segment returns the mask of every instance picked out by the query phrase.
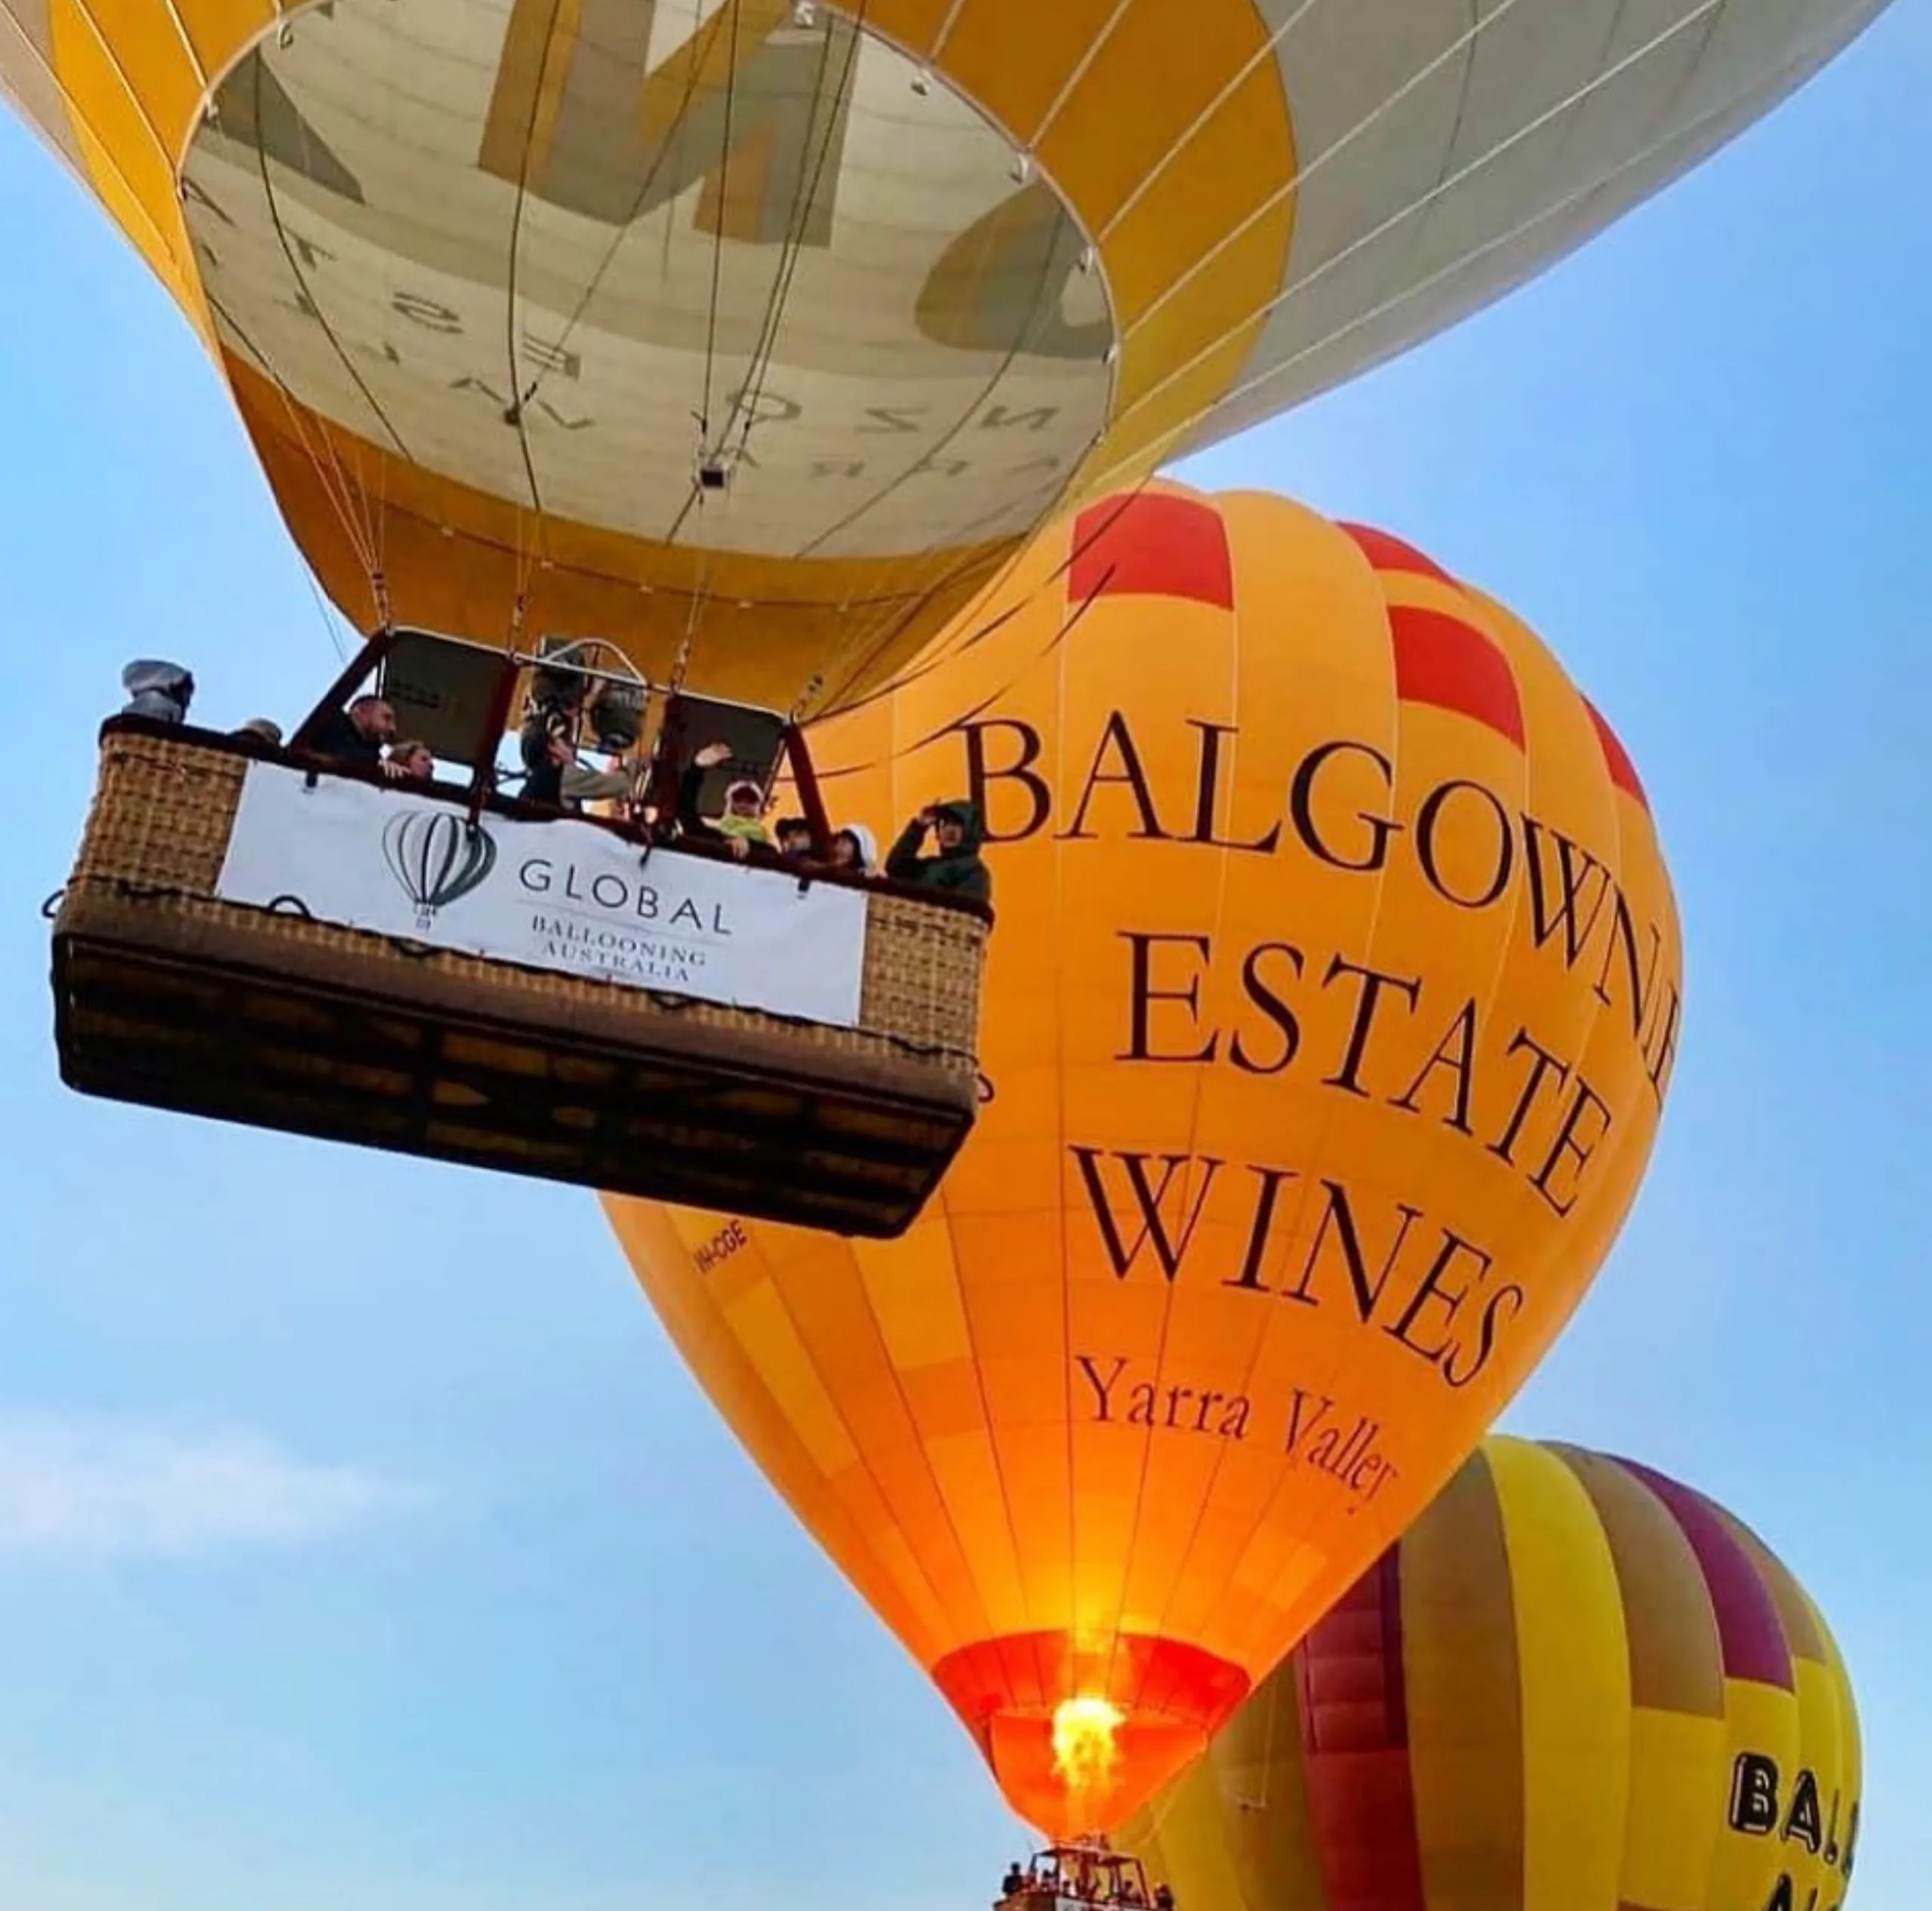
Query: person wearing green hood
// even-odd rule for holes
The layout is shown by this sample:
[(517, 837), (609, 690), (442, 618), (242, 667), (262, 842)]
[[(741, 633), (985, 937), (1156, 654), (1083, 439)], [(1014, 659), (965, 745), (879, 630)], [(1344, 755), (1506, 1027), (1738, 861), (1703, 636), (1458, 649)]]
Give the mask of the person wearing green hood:
[[(888, 854), (884, 871), (891, 879), (931, 887), (990, 903), (992, 875), (980, 854), (984, 832), (978, 809), (972, 802), (960, 799), (928, 805), (909, 823)], [(920, 853), (928, 828), (934, 830), (938, 854), (924, 857)]]

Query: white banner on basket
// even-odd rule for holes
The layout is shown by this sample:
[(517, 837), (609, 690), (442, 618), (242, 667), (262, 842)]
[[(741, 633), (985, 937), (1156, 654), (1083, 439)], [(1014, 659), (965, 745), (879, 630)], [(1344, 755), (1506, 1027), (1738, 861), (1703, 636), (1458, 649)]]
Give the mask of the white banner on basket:
[(250, 765), (216, 893), (223, 900), (260, 906), (302, 905), (316, 919), (504, 961), (838, 1026), (855, 1026), (860, 1013), (866, 909), (863, 892), (821, 883), (803, 890), (793, 876), (667, 851), (652, 854), (587, 823), (511, 820), (485, 814), (473, 832), (460, 806), (389, 787), (323, 776), (311, 787), (305, 773), (276, 765)]

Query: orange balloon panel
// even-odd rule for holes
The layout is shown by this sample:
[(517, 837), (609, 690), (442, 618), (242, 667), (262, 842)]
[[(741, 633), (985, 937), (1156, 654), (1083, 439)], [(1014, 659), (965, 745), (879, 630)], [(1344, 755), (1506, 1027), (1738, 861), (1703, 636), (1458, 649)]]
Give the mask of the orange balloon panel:
[(1681, 946), (1672, 895), (1641, 785), (1614, 735), (1522, 624), (1403, 544), (1263, 495), (1201, 496), (1169, 485), (1098, 505), (1047, 533), (1002, 589), (890, 692), (813, 733), (832, 815), (888, 831), (928, 802), (967, 793), (986, 820), (994, 905), (979, 1125), (925, 1215), (900, 1241), (875, 1245), (623, 1201), (608, 1205), (638, 1277), (701, 1382), (771, 1478), (955, 1706), (1020, 1814), (1050, 1833), (1106, 1828), (1175, 1770), (1439, 1488), (1562, 1327), (1623, 1220), (1651, 1149), (1678, 1038)]
[(1701, 1494), (1632, 1463), (1564, 1446), (1489, 1440), (1424, 1514), (1248, 1700), (1200, 1761), (1122, 1828), (1122, 1839), (1190, 1911), (1840, 1911), (1854, 1869), (1862, 1786), (1857, 1703), (1830, 1633), (1802, 1588), (1749, 1531)]

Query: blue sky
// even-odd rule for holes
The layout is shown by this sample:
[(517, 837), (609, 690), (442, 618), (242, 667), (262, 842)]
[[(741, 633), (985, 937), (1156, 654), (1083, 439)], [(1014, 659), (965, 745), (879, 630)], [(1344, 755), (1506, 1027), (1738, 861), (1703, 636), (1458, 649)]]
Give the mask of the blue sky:
[[(614, 1911), (692, 1892), (715, 1911), (979, 1903), (1015, 1837), (964, 1735), (769, 1495), (685, 1379), (586, 1198), (71, 1098), (55, 1077), (40, 900), (63, 879), (122, 661), (155, 650), (194, 662), (212, 719), (302, 709), (334, 663), (324, 621), (213, 375), (162, 294), (54, 165), (9, 120), (0, 129), (2, 606), (15, 677), (0, 712), (15, 813), (0, 837), (0, 1207), (11, 1240), (0, 1288), (0, 1896), (23, 1911)], [(1817, 1595), (1861, 1685), (1869, 1776), (1857, 1911), (1921, 1911), (1932, 1863), (1932, 746), (1923, 552), (1932, 548), (1930, 0), (1903, 0), (1836, 66), (1738, 144), (1535, 285), (1429, 346), (1194, 465), (1199, 481), (1269, 485), (1396, 531), (1509, 602), (1546, 635), (1627, 740), (1660, 817), (1687, 924), (1690, 1008), (1673, 1098), (1646, 1192), (1595, 1294), (1506, 1424), (1626, 1451), (1696, 1482), (1756, 1524)]]

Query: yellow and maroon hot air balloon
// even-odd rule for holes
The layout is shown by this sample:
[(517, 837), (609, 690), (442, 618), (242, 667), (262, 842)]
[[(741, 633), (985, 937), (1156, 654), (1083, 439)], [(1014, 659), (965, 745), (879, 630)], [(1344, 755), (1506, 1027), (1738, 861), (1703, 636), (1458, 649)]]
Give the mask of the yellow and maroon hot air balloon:
[(1186, 1911), (1839, 1911), (1853, 1872), (1861, 1793), (1860, 1733), (1851, 1685), (1826, 1624), (1801, 1586), (1749, 1529), (1703, 1496), (1638, 1465), (1569, 1447), (1499, 1438), (1486, 1442), (1439, 1497), (1234, 1716), (1208, 1753), (1124, 1828), (1122, 1842), (1168, 1879)]
[(890, 675), (1063, 499), (1090, 497), (1283, 408), (1438, 328), (1528, 275), (1719, 145), (1814, 71), (1878, 11), (1878, 0), (1507, 0), (1478, 8), (1413, 0), (4, 0), (0, 85), (149, 260), (217, 355), (296, 540), (344, 611), (497, 642), (521, 623), (620, 640), (649, 675), (784, 709), (832, 708)]
[(1168, 485), (1097, 503), (1031, 546), (1005, 589), (890, 693), (813, 734), (832, 814), (889, 832), (928, 802), (966, 793), (980, 807), (993, 885), (980, 1121), (930, 1207), (902, 1240), (874, 1244), (623, 1201), (610, 1211), (638, 1276), (699, 1379), (768, 1476), (952, 1702), (1020, 1814), (1053, 1834), (1105, 1829), (1177, 1767), (1441, 1486), (1560, 1330), (1620, 1229), (1651, 1149), (1678, 1038), (1681, 956), (1673, 900), (1642, 789), (1618, 740), (1536, 638), (1503, 608), (1400, 542), (1257, 494), (1211, 498)]

